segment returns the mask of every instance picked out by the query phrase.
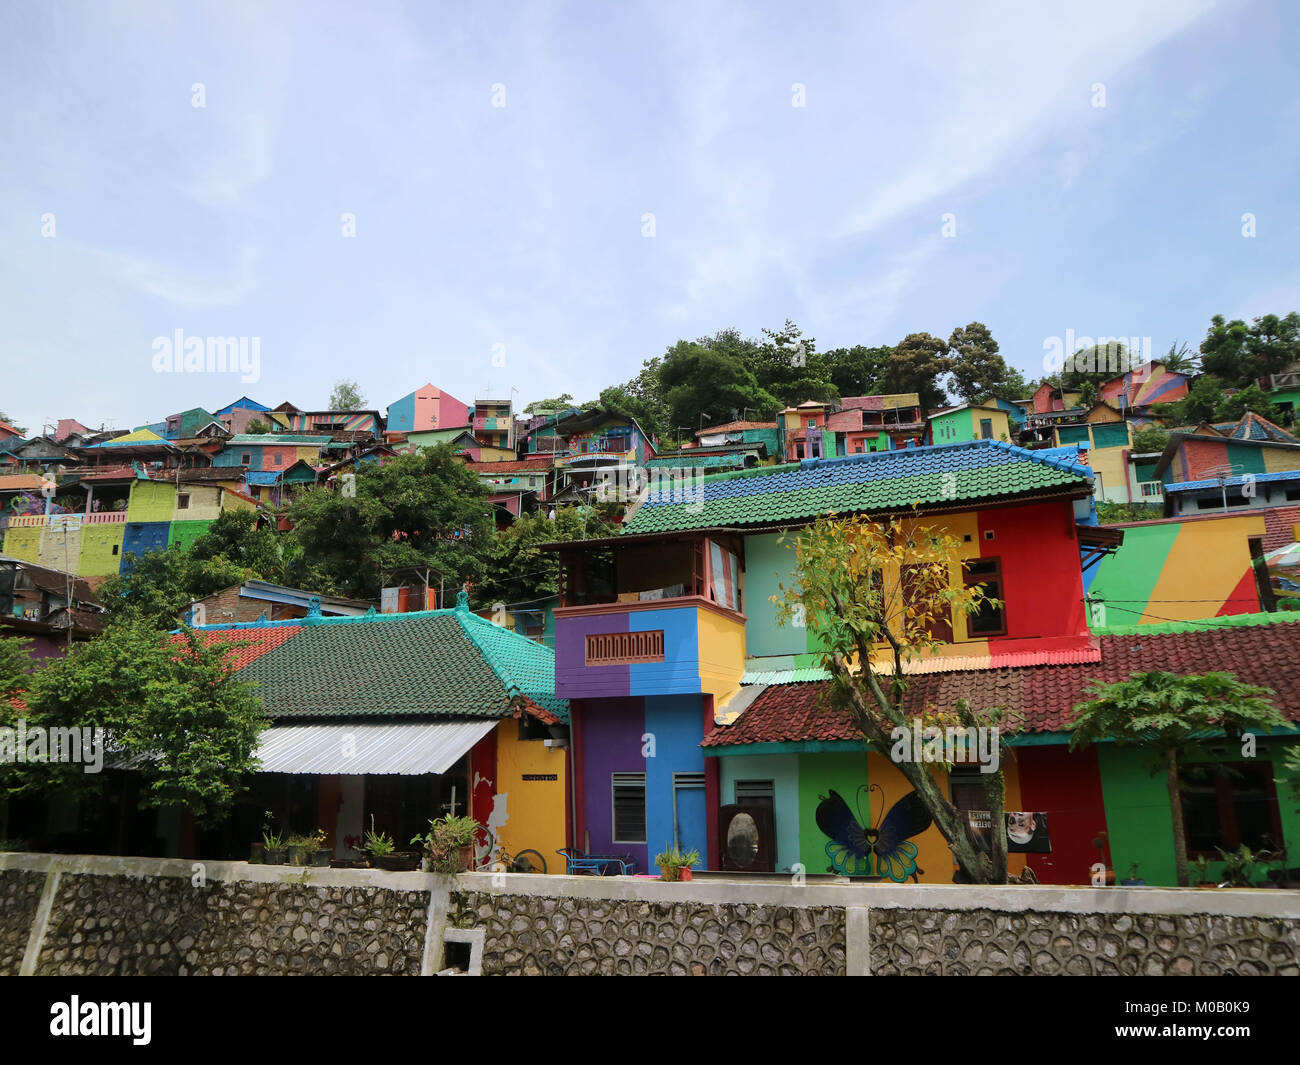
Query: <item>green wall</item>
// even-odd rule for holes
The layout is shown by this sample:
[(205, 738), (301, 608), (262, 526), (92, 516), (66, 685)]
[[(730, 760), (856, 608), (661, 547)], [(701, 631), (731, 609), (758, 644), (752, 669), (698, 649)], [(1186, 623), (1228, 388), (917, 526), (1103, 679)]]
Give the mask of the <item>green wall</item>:
[(736, 802), (734, 788), (737, 780), (773, 780), (777, 847), (775, 866), (777, 871), (790, 873), (792, 865), (799, 861), (799, 832), (798, 755), (768, 755), (725, 756), (719, 758), (721, 803), (728, 804)]
[(176, 491), (171, 483), (136, 480), (132, 486), (127, 515), (128, 523), (170, 522), (174, 512)]
[(809, 630), (797, 628), (792, 623), (779, 627), (771, 597), (779, 594), (778, 584), (784, 580), (788, 586), (795, 557), (792, 540), (778, 545), (778, 533), (745, 537), (745, 609), (748, 620), (746, 627), (746, 647), (748, 655), (758, 657), (804, 653), (809, 650)]
[[(1128, 876), (1132, 862), (1138, 862), (1138, 876), (1151, 885), (1176, 885), (1172, 817), (1164, 771), (1152, 773), (1151, 755), (1138, 749), (1106, 743), (1098, 746), (1099, 764), (1113, 867), (1119, 880)], [(1290, 854), (1289, 868), (1300, 864), (1300, 802), (1284, 782), (1276, 783), (1284, 843)], [(1283, 776), (1282, 758), (1286, 749), (1286, 742), (1264, 739), (1260, 741), (1258, 758), (1270, 760), (1275, 768), (1275, 778)], [(1225, 742), (1221, 753), (1209, 752), (1194, 759), (1199, 762), (1241, 762), (1239, 746)], [(1223, 863), (1211, 863), (1212, 875), (1222, 875)], [(1257, 869), (1256, 878), (1262, 878), (1262, 871)]]
[(972, 413), (969, 409), (936, 416), (931, 419), (932, 442), (936, 445), (970, 441), (976, 438)]
[[(825, 849), (828, 840), (817, 825), (815, 815), (821, 796), (827, 795), (832, 788), (842, 796), (857, 817), (859, 808), (857, 788), (867, 783), (868, 754), (863, 752), (798, 754), (798, 789), (799, 859), (808, 874), (825, 874), (831, 865)], [(861, 800), (862, 816), (870, 817), (865, 794)], [(896, 802), (900, 795), (887, 797)]]
[[(1124, 530), (1124, 543), (1116, 552), (1103, 558), (1087, 588), (1088, 595), (1115, 602), (1114, 606), (1105, 608), (1104, 625), (1137, 624), (1144, 612), (1163, 570), (1166, 559), (1182, 527), (1180, 523), (1171, 522), (1166, 524), (1147, 526), (1132, 526)], [(1087, 619), (1091, 627), (1095, 621), (1090, 613)]]
[(212, 520), (198, 520), (194, 521), (175, 521), (170, 524), (167, 547), (178, 546), (187, 551), (193, 544), (195, 540), (206, 532), (212, 523)]

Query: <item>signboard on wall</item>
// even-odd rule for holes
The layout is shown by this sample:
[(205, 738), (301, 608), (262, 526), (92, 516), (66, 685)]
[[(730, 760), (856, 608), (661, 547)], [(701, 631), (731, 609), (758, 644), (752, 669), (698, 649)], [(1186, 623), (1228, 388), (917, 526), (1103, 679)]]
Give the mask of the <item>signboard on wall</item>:
[(381, 589), (381, 613), (395, 613), (399, 612), (399, 593), (400, 589), (396, 587)]
[[(1005, 815), (1007, 828), (1008, 853), (1051, 853), (1047, 814), (1043, 812), (1007, 811)], [(968, 811), (969, 825), (977, 847), (984, 852), (990, 851), (990, 839), (991, 818), (989, 811)]]

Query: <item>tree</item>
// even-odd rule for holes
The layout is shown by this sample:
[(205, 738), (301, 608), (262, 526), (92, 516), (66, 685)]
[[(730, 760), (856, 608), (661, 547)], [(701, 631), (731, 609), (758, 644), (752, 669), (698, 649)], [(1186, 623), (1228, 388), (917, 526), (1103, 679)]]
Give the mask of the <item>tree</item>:
[(1176, 340), (1171, 343), (1169, 350), (1159, 361), (1167, 371), (1191, 376), (1199, 370), (1199, 354), (1195, 352), (1186, 344)]
[(635, 419), (646, 432), (654, 436), (664, 436), (668, 430), (668, 408), (663, 397), (660, 368), (662, 361), (658, 356), (644, 361), (642, 369), (636, 377), (622, 385), (611, 386), (600, 393), (599, 402), (601, 407), (612, 414)]
[[(257, 771), (255, 755), (260, 732), (269, 724), (252, 685), (233, 678), (239, 664), (225, 643), (208, 647), (189, 629), (172, 642), (146, 623), (113, 626), (97, 639), (74, 646), (65, 658), (53, 660), (32, 676), (23, 714), (29, 728), (103, 728), (104, 749), (116, 759), (137, 756), (142, 807), (189, 809), (202, 824), (217, 820), (229, 809), (247, 774)], [(90, 796), (99, 788), (97, 774), (84, 772), (84, 765), (65, 762), (29, 762), (0, 767), (0, 786), (11, 793), (40, 792), (66, 797)], [(0, 713), (17, 714), (5, 703), (0, 703)]]
[(1137, 430), (1133, 435), (1133, 442), (1132, 446), (1135, 453), (1158, 453), (1163, 452), (1169, 441), (1169, 434), (1157, 426), (1152, 425)]
[(270, 422), (262, 419), (253, 419), (245, 426), (244, 433), (248, 435), (264, 435), (272, 432), (272, 426)]
[(1175, 859), (1179, 887), (1190, 883), (1179, 766), (1198, 751), (1208, 739), (1225, 735), (1235, 743), (1246, 732), (1270, 731), (1273, 726), (1286, 726), (1286, 719), (1274, 708), (1268, 697), (1274, 694), (1270, 689), (1243, 684), (1232, 673), (1218, 672), (1184, 676), (1168, 672), (1132, 673), (1130, 680), (1113, 683), (1093, 681), (1090, 688), (1091, 699), (1078, 705), (1071, 738), (1071, 751), (1109, 740), (1123, 746), (1138, 746), (1152, 754), (1152, 771), (1165, 774), (1173, 824)]
[(284, 553), (280, 537), (269, 525), (259, 527), (259, 518), (255, 510), (225, 510), (190, 547), (188, 554), (191, 562), (221, 560), (241, 568), (247, 576), (275, 582), (284, 580)]
[(1103, 381), (1125, 373), (1134, 365), (1129, 351), (1122, 341), (1109, 338), (1106, 343), (1082, 347), (1067, 360), (1061, 375), (1061, 389), (1073, 391), (1079, 390), (1087, 383), (1092, 383), (1095, 390), (1098, 379)]
[(752, 408), (766, 416), (774, 416), (783, 404), (777, 397), (761, 388), (753, 372), (738, 358), (692, 342), (680, 341), (665, 355), (661, 370), (661, 385), (673, 427), (687, 427), (692, 431), (706, 426), (727, 422), (742, 417), (745, 408)]
[(361, 463), (356, 470), (355, 496), (347, 497), (322, 488), (306, 492), (291, 505), (288, 514), (302, 552), (298, 565), (323, 590), (361, 599), (377, 599), (384, 578), (402, 568), (431, 569), (450, 583), (476, 580), (482, 568), (482, 553), (490, 549), (493, 522), (484, 489), (476, 474), (458, 460), (450, 444), (442, 444), (386, 461), (382, 466)]
[(1271, 401), (1268, 395), (1255, 384), (1251, 384), (1231, 395), (1222, 397), (1213, 412), (1213, 421), (1218, 422), (1238, 421), (1248, 410), (1276, 423), (1280, 421), (1282, 413)]
[(473, 601), (481, 607), (500, 602), (509, 604), (533, 602), (558, 594), (558, 564), (555, 554), (538, 550), (539, 543), (588, 539), (615, 535), (618, 528), (596, 507), (579, 507), (556, 507), (553, 521), (544, 510), (522, 516), (496, 534), (492, 548), (487, 557), (482, 580), (471, 589)]
[(1292, 312), (1283, 317), (1271, 314), (1255, 318), (1248, 332), (1245, 348), (1247, 379), (1239, 383), (1247, 384), (1284, 370), (1290, 365), (1300, 360), (1300, 314)]
[(220, 558), (196, 559), (177, 545), (164, 550), (151, 552), (135, 557), (127, 571), (107, 578), (99, 593), (107, 610), (110, 626), (120, 624), (149, 627), (164, 631), (176, 628), (179, 619), (190, 603), (242, 581), (249, 575), (245, 568)]
[(7, 424), (24, 437), (28, 431), (26, 427), (19, 426), (8, 414), (0, 409), (0, 422)]
[(1240, 383), (1246, 375), (1245, 364), (1246, 343), (1249, 331), (1244, 321), (1237, 319), (1226, 322), (1223, 315), (1215, 314), (1211, 320), (1211, 325), (1205, 338), (1200, 345), (1202, 371), (1217, 378), (1231, 386)]
[(526, 414), (532, 414), (540, 410), (561, 410), (573, 406), (573, 395), (565, 393), (558, 397), (531, 402), (522, 411)]
[[(796, 559), (792, 586), (779, 585), (780, 595), (772, 596), (780, 623), (807, 626), (816, 639), (822, 664), (832, 675), (833, 700), (849, 711), (868, 748), (892, 760), (913, 788), (950, 847), (965, 879), (979, 883), (1006, 881), (1005, 791), (1001, 770), (984, 776), (993, 829), (992, 856), (980, 856), (958, 811), (921, 761), (895, 758), (895, 729), (912, 730), (907, 715), (905, 662), (944, 645), (949, 618), (1000, 606), (999, 601), (985, 596), (981, 585), (968, 585), (960, 578), (962, 545), (957, 537), (907, 518), (880, 523), (866, 517), (822, 518), (795, 536)], [(926, 728), (1001, 728), (1004, 713), (998, 708), (975, 709), (965, 702), (921, 715)], [(884, 661), (883, 674), (865, 665)]]
[(1002, 393), (1009, 380), (1009, 368), (999, 353), (999, 346), (985, 325), (979, 322), (971, 322), (967, 326), (954, 329), (949, 340), (949, 359), (955, 392), (967, 403)]
[(748, 363), (761, 387), (786, 405), (793, 405), (810, 400), (828, 402), (839, 398), (839, 394), (831, 379), (830, 363), (825, 355), (817, 352), (815, 338), (803, 337), (800, 327), (788, 319), (780, 330), (763, 329), (764, 341), (752, 346)]
[(918, 393), (922, 407), (928, 412), (947, 404), (947, 396), (937, 380), (952, 369), (948, 354), (949, 348), (946, 342), (927, 333), (915, 333), (907, 336), (895, 347), (887, 362), (884, 377), (884, 385), (888, 393)]
[(327, 410), (338, 411), (356, 410), (365, 408), (366, 401), (355, 381), (344, 379), (336, 382), (330, 395), (327, 406)]
[(28, 656), (32, 641), (26, 638), (10, 637), (1, 637), (0, 642), (0, 703), (7, 702), (9, 698), (25, 690), (29, 682), (30, 671), (39, 664)]
[(850, 348), (840, 348), (825, 352), (825, 359), (829, 366), (830, 380), (841, 396), (853, 396), (874, 395), (883, 392), (883, 379), (887, 363), (894, 349), (888, 346), (867, 347), (862, 345), (856, 345)]

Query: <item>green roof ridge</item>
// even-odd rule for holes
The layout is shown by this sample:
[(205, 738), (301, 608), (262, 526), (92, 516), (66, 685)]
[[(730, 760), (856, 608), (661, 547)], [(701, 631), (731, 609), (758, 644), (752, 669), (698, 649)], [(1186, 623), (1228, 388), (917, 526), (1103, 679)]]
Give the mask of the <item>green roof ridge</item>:
[[(1225, 628), (1252, 627), (1275, 624), (1300, 622), (1300, 612), (1282, 612), (1278, 613), (1257, 613), (1232, 615), (1200, 620), (1166, 622), (1162, 624), (1140, 625), (1101, 626), (1090, 629), (1093, 635), (1129, 636), (1175, 634), (1215, 630)], [(1105, 600), (1100, 598), (1095, 601), (1105, 604)]]

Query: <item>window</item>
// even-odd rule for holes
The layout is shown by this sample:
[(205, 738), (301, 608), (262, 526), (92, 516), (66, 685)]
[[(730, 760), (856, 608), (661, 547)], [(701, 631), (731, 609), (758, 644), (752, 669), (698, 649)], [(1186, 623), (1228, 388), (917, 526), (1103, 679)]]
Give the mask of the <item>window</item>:
[(980, 419), (980, 429), (981, 439), (992, 439), (993, 434), (992, 419), (986, 418)]
[(664, 630), (651, 630), (634, 632), (597, 634), (586, 635), (585, 644), (585, 666), (616, 665), (664, 661)]
[(796, 458), (801, 460), (805, 457), (804, 450), (804, 446), (802, 443), (798, 443), (795, 448)]
[(734, 785), (735, 803), (741, 805), (766, 807), (770, 809), (774, 807), (774, 780), (737, 780)]
[(1290, 502), (1300, 501), (1300, 488), (1296, 488), (1294, 489), (1287, 489), (1285, 495), (1286, 500)]
[(904, 608), (912, 608), (920, 602), (928, 602), (936, 615), (923, 627), (934, 639), (949, 642), (953, 639), (950, 613), (942, 602), (936, 602), (936, 596), (950, 585), (947, 572), (931, 565), (923, 564), (905, 564), (900, 567), (901, 595)]
[[(983, 587), (984, 594), (990, 598), (1003, 599), (1003, 585), (999, 558), (970, 560), (967, 564), (964, 581), (967, 587), (979, 585)], [(982, 603), (977, 614), (968, 615), (967, 623), (969, 636), (1005, 635), (1007, 630), (1005, 625), (1004, 608)]]
[(179, 494), (177, 497), (177, 509), (188, 509), (190, 500), (189, 494)]
[(240, 464), (246, 466), (251, 464), (251, 453), (247, 452), (241, 452)]
[(806, 428), (812, 428), (816, 426), (816, 418), (810, 417), (806, 419)]
[(1162, 483), (1157, 481), (1141, 482), (1141, 495), (1149, 497), (1158, 497), (1162, 495)]
[(613, 814), (612, 843), (646, 843), (645, 773), (625, 773), (611, 774)]
[(862, 441), (856, 441), (854, 444), (854, 453), (864, 453), (864, 445)]
[(1257, 764), (1237, 763), (1195, 764), (1182, 767), (1180, 779), (1186, 844), (1190, 856), (1204, 854), (1214, 860), (1221, 858), (1216, 848), (1232, 851), (1243, 845), (1255, 850), (1273, 849), (1282, 838), (1271, 760)]

